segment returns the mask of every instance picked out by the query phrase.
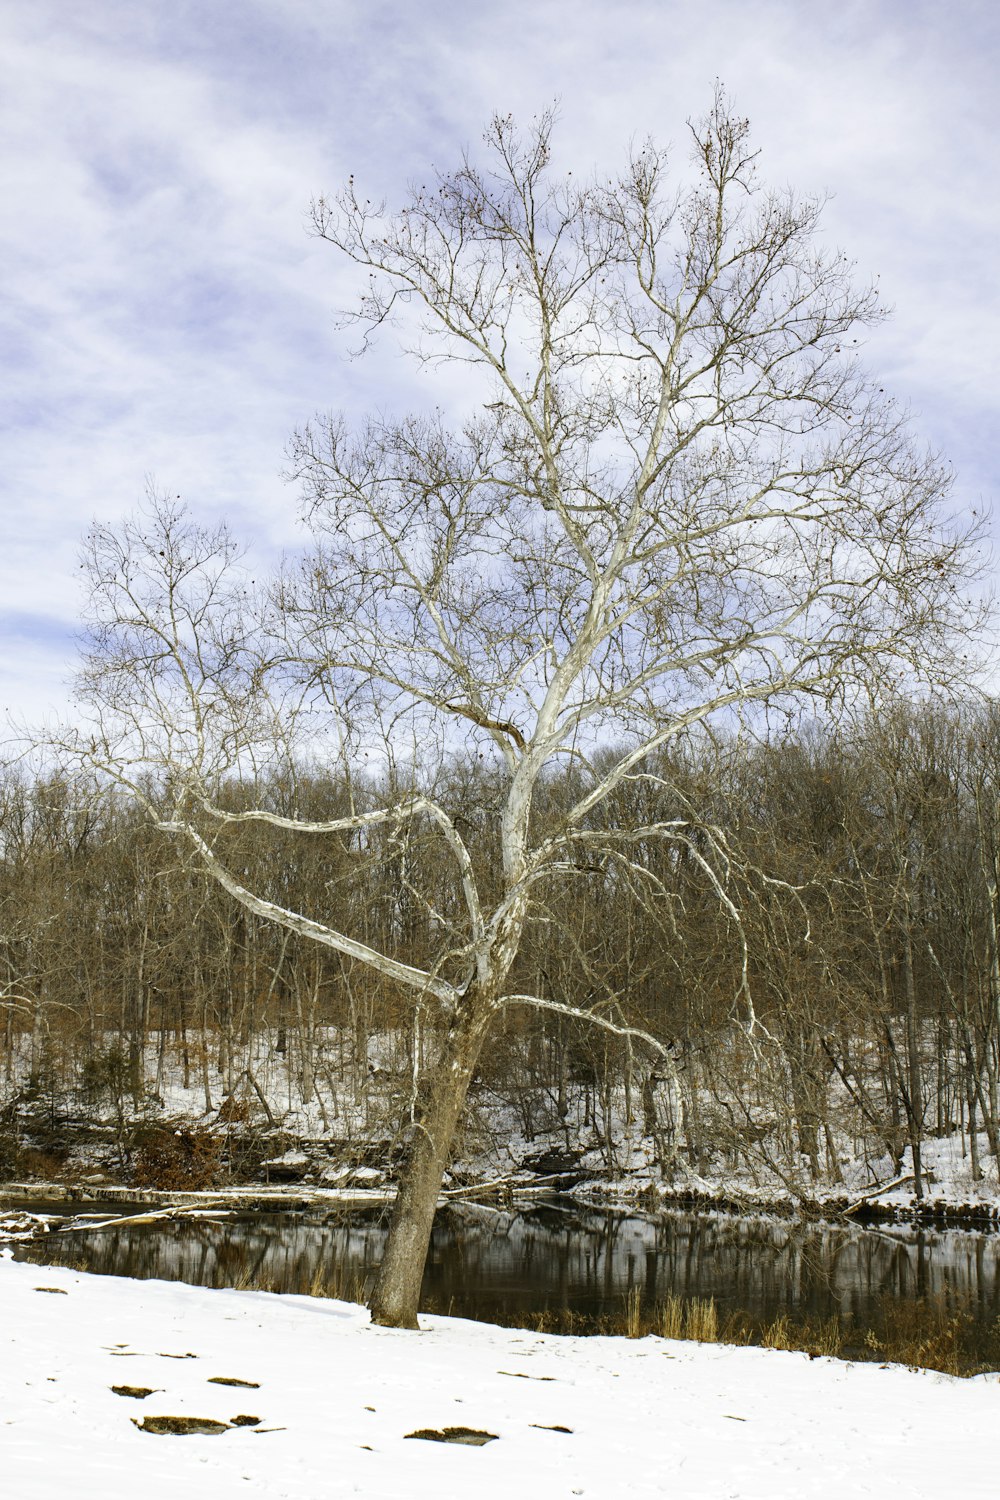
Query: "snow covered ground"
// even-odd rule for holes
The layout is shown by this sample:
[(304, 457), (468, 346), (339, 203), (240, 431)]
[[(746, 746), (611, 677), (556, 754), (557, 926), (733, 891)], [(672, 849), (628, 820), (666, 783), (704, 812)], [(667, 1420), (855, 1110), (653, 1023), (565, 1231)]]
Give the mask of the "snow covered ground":
[[(141, 1494), (144, 1500), (226, 1500), (239, 1496), (296, 1500), (360, 1493), (372, 1500), (446, 1500), (471, 1493), (479, 1500), (557, 1500), (570, 1496), (774, 1497), (933, 1496), (957, 1492), (966, 1500), (998, 1494), (1000, 1376), (971, 1381), (751, 1348), (615, 1338), (558, 1338), (444, 1318), (427, 1318), (420, 1334), (372, 1328), (363, 1309), (337, 1302), (118, 1279), (14, 1263), (7, 1251), (0, 1261), (0, 1467), (4, 1494), (23, 1500)], [(231, 1426), (214, 1436), (163, 1436), (140, 1432), (133, 1421), (156, 1415), (193, 1416), (229, 1423), (241, 1414), (260, 1419), (258, 1426)], [(406, 1437), (416, 1429), (484, 1429), (498, 1439), (478, 1448)], [(112, 1392), (123, 1385), (152, 1388), (144, 1400)], [(255, 1385), (214, 1384), (216, 1377)]]

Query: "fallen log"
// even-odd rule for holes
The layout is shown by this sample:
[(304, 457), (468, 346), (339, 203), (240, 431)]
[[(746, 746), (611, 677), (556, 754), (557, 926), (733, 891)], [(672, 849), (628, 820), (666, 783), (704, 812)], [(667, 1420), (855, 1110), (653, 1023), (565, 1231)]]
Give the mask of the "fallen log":
[(914, 1174), (909, 1172), (889, 1182), (878, 1185), (861, 1195), (840, 1211), (843, 1216), (849, 1216), (862, 1207), (867, 1202), (883, 1193), (905, 1184), (914, 1180)]
[(509, 1188), (514, 1194), (527, 1195), (539, 1189), (553, 1186), (563, 1182), (570, 1176), (580, 1177), (578, 1173), (562, 1172), (543, 1177), (533, 1177), (529, 1179), (517, 1176), (510, 1176), (456, 1188), (442, 1189), (439, 1196), (446, 1199), (465, 1197), (471, 1197)]
[(74, 1221), (62, 1225), (50, 1232), (57, 1233), (82, 1232), (153, 1223), (184, 1218), (210, 1218), (214, 1220), (229, 1216), (231, 1209), (198, 1206), (194, 1207), (175, 1207), (118, 1217), (94, 1220), (89, 1216), (83, 1221)]

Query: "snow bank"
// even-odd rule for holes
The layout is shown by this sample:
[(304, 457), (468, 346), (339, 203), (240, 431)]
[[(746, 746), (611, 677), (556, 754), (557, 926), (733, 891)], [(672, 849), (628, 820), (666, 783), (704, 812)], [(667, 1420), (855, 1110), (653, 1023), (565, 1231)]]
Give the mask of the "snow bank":
[[(765, 1350), (647, 1340), (561, 1338), (430, 1317), (420, 1334), (375, 1329), (362, 1309), (344, 1303), (105, 1278), (11, 1262), (0, 1260), (0, 1463), (5, 1493), (29, 1500), (65, 1495), (141, 1494), (144, 1500), (227, 1500), (242, 1495), (294, 1500), (359, 1493), (371, 1500), (434, 1500), (471, 1493), (479, 1500), (555, 1500), (570, 1496), (772, 1497), (963, 1494), (963, 1500), (995, 1495), (1000, 1387), (995, 1376), (967, 1382), (922, 1372), (852, 1365)], [(158, 1436), (140, 1432), (132, 1422), (148, 1415), (188, 1415), (230, 1423), (235, 1416), (260, 1417), (259, 1427), (233, 1427), (216, 1436)], [(418, 1428), (484, 1428), (499, 1440), (471, 1448), (406, 1437)], [(144, 1400), (112, 1393), (115, 1385), (153, 1388)], [(216, 1385), (211, 1377), (256, 1382), (255, 1386)]]

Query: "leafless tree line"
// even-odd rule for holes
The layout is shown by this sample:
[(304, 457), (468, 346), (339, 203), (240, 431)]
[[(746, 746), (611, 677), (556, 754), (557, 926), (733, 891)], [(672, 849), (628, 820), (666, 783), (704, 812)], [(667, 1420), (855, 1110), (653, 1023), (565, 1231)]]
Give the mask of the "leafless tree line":
[[(616, 1100), (653, 1136), (665, 1177), (683, 1163), (702, 1168), (720, 1149), (803, 1181), (838, 1178), (845, 1149), (900, 1172), (907, 1147), (918, 1194), (925, 1191), (922, 1147), (929, 1136), (961, 1133), (974, 1177), (1000, 1152), (1000, 881), (1000, 708), (993, 704), (948, 708), (900, 703), (850, 732), (816, 728), (774, 745), (696, 738), (651, 761), (595, 812), (594, 831), (628, 833), (629, 859), (581, 851), (570, 875), (536, 885), (510, 984), (552, 1002), (552, 1010), (511, 1007), (480, 1063), (475, 1087), (517, 1109), (526, 1135), (558, 1129), (572, 1145), (583, 1116), (614, 1162)], [(0, 783), (0, 1076), (5, 1106), (32, 1092), (80, 1090), (114, 1057), (126, 1111), (161, 1091), (167, 1071), (198, 1091), (206, 1111), (255, 1085), (262, 1043), (287, 1063), (295, 1094), (269, 1105), (316, 1105), (332, 1130), (347, 1103), (363, 1131), (376, 1055), (403, 1084), (437, 1042), (441, 1019), (390, 977), (254, 914), (235, 901), (130, 799), (88, 777), (10, 771)], [(443, 844), (417, 813), (390, 825), (364, 824), (315, 840), (237, 819), (221, 829), (215, 848), (245, 884), (284, 908), (337, 925), (404, 966), (431, 967), (445, 928), (461, 922), (460, 899)], [(504, 797), (505, 769), (458, 756), (442, 762), (423, 790), (445, 811), (474, 857), (485, 900), (503, 880), (496, 812)], [(381, 777), (347, 787), (336, 772), (290, 766), (253, 786), (251, 803), (280, 817), (329, 821), (394, 795)], [(580, 800), (573, 767), (548, 776), (535, 806), (535, 838)], [(683, 843), (641, 835), (674, 819), (690, 830)], [(606, 1021), (596, 1030), (570, 1010)]]

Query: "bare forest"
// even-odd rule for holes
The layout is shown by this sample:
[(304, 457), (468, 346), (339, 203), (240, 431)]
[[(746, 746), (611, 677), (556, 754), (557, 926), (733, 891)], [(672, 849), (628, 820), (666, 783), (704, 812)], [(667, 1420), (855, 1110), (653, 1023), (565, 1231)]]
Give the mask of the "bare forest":
[[(596, 1011), (627, 1035), (533, 1007), (508, 1007), (472, 1082), (468, 1128), (488, 1137), (491, 1121), (515, 1120), (526, 1143), (599, 1146), (610, 1174), (620, 1170), (615, 1123), (623, 1120), (649, 1139), (661, 1182), (681, 1184), (713, 1163), (743, 1163), (802, 1192), (841, 1180), (841, 1153), (867, 1158), (877, 1179), (902, 1170), (906, 1148), (918, 1195), (925, 1192), (920, 1151), (926, 1140), (960, 1132), (973, 1178), (996, 1168), (1000, 1103), (997, 822), (1000, 799), (1000, 717), (992, 706), (947, 711), (901, 704), (845, 738), (821, 730), (750, 752), (724, 742), (690, 741), (658, 776), (609, 798), (601, 816), (629, 827), (680, 816), (707, 829), (702, 847), (636, 840), (627, 881), (613, 860), (581, 860), (573, 879), (536, 892), (511, 983), (583, 1013)], [(2, 784), (2, 1023), (0, 1144), (5, 1174), (52, 1174), (66, 1159), (66, 1122), (87, 1115), (120, 1124), (114, 1149), (128, 1169), (145, 1126), (170, 1116), (167, 1084), (179, 1085), (204, 1126), (254, 1122), (266, 1143), (310, 1129), (389, 1160), (419, 1117), (421, 1060), (439, 1044), (440, 1018), (369, 967), (245, 911), (127, 799), (86, 779), (7, 773)], [(307, 841), (253, 824), (230, 825), (219, 838), (227, 865), (274, 902), (350, 930), (405, 964), (426, 965), (456, 897), (438, 843), (418, 818)], [(503, 774), (467, 757), (444, 765), (432, 790), (488, 873), (500, 880), (492, 810)], [(336, 776), (292, 769), (256, 788), (258, 806), (325, 821), (344, 811), (348, 792)], [(546, 779), (536, 816), (556, 822), (580, 790), (566, 771)], [(379, 805), (390, 790), (374, 781), (352, 793)]]

